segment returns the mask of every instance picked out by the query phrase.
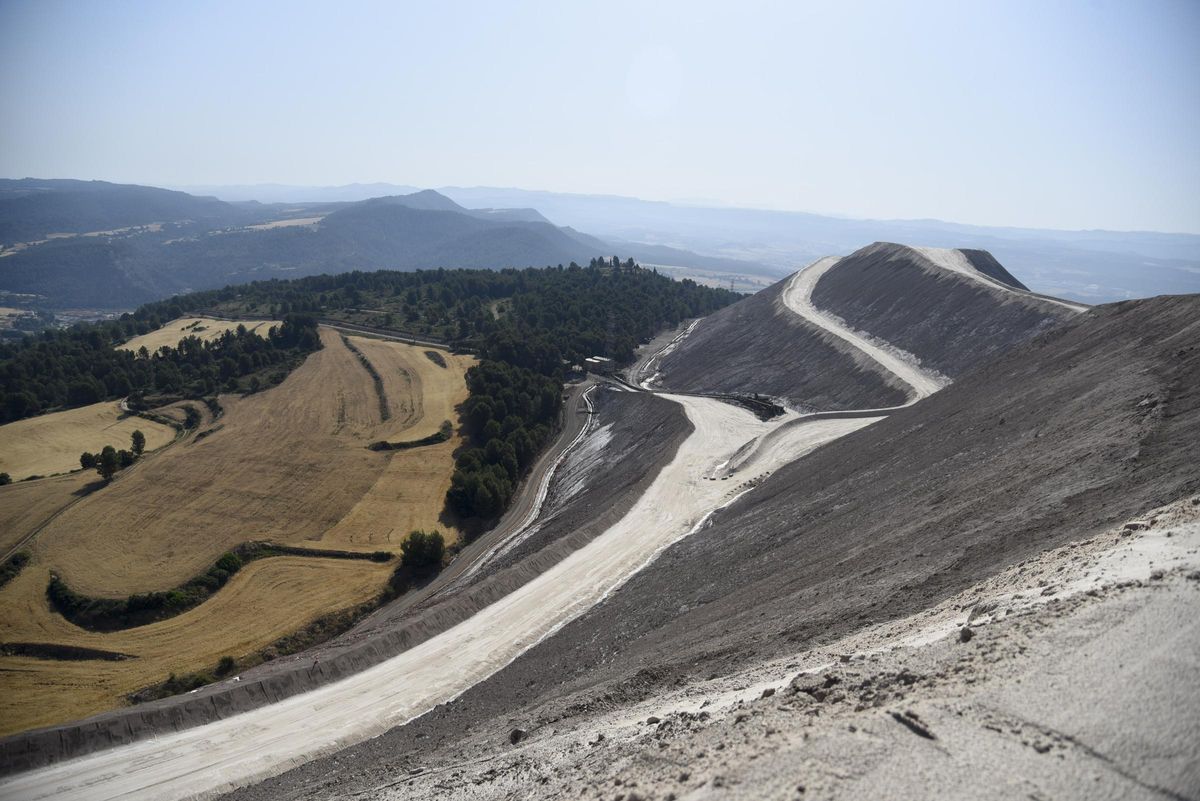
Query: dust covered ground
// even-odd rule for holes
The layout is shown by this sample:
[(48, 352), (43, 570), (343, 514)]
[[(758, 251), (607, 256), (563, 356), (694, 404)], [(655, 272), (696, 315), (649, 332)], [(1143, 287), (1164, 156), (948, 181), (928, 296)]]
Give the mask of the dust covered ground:
[(1195, 798), (1200, 785), (1200, 548), (1200, 498), (1190, 498), (1147, 515), (1148, 530), (1113, 529), (1099, 536), (1054, 549), (969, 588), (918, 614), (865, 629), (827, 645), (766, 661), (724, 676), (685, 682), (635, 702), (622, 697), (619, 688), (587, 705), (557, 699), (464, 732), (452, 746), (397, 750), (368, 777), (348, 778), (358, 762), (333, 760), (325, 777), (299, 792), (271, 793), (269, 783), (237, 795), (241, 798), (504, 799), (514, 798), (693, 799), (744, 798), (814, 799), (943, 798)]

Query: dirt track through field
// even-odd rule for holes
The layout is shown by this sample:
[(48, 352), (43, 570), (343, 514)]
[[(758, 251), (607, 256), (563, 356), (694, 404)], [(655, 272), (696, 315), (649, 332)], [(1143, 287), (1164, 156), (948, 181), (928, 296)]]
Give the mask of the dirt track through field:
[[(698, 528), (712, 511), (746, 491), (746, 486), (708, 478), (715, 464), (727, 460), (749, 440), (772, 431), (780, 422), (762, 422), (745, 410), (708, 398), (666, 396), (683, 406), (695, 429), (628, 514), (610, 529), (542, 575), (456, 627), (366, 671), (311, 692), (213, 724), (103, 752), (12, 778), (0, 785), (0, 792), (35, 800), (52, 794), (62, 798), (174, 798), (202, 796), (275, 773), (298, 762), (377, 734), (465, 691), (601, 600), (672, 543)], [(768, 471), (871, 420), (815, 421), (787, 440), (788, 448), (766, 448), (754, 468)]]

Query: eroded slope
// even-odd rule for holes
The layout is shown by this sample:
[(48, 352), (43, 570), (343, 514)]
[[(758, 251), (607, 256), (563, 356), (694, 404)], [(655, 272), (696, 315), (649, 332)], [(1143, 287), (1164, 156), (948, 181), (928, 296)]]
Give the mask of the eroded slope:
[(906, 400), (906, 384), (882, 372), (865, 354), (799, 317), (783, 303), (782, 296), (789, 279), (785, 280), (700, 320), (691, 333), (659, 361), (659, 386), (674, 391), (709, 393), (720, 392), (761, 393), (781, 398), (793, 405), (823, 409), (843, 409), (896, 406)]
[[(985, 251), (945, 251), (945, 255), (959, 254), (958, 271), (945, 268), (918, 249), (889, 243), (875, 243), (843, 258), (817, 281), (811, 296), (815, 306), (837, 315), (851, 327), (868, 333), (918, 357), (922, 365), (953, 378), (987, 358), (1076, 315), (1078, 311), (1031, 294)], [(975, 272), (982, 280), (967, 277)]]

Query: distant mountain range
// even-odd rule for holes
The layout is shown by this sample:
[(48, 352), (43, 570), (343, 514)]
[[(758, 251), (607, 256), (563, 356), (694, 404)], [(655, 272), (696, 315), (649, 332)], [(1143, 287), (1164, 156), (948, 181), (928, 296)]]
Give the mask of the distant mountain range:
[(269, 278), (383, 269), (526, 267), (588, 262), (591, 258), (615, 255), (643, 260), (645, 254), (669, 264), (746, 273), (766, 273), (764, 265), (661, 248), (610, 242), (550, 222), (534, 208), (465, 208), (441, 193), (425, 190), (348, 202), (326, 200), (267, 204), (249, 200), (233, 202), (157, 188), (81, 181), (24, 179), (0, 182), (0, 292), (34, 296), (33, 302), (49, 307), (126, 308), (173, 294)]
[[(467, 207), (534, 208), (554, 222), (587, 231), (609, 242), (668, 247), (726, 259), (747, 260), (767, 265), (772, 276), (780, 277), (823, 255), (845, 255), (876, 241), (906, 242), (917, 246), (980, 249), (989, 251), (1034, 290), (1093, 303), (1136, 297), (1200, 291), (1200, 235), (1145, 232), (1074, 231), (978, 226), (930, 220), (860, 220), (797, 212), (694, 206), (607, 195), (588, 195), (487, 187), (443, 187), (438, 192)], [(264, 201), (302, 198), (310, 202), (356, 199), (412, 189), (384, 184), (354, 185), (339, 187), (204, 187), (202, 192), (227, 199), (253, 198)]]

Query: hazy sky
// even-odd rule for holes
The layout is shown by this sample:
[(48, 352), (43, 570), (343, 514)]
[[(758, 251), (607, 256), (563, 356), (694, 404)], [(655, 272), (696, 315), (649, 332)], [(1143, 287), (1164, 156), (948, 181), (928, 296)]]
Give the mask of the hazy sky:
[(933, 217), (970, 223), (1200, 232), (1200, 1), (783, 3), (632, 2), (548, 3), (69, 2), (0, 0), (0, 176), (75, 177), (164, 185), (279, 183), (320, 185), (381, 181), (427, 186), (488, 185), (694, 200), (875, 217)]

